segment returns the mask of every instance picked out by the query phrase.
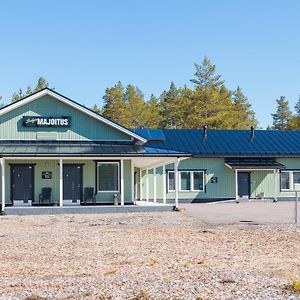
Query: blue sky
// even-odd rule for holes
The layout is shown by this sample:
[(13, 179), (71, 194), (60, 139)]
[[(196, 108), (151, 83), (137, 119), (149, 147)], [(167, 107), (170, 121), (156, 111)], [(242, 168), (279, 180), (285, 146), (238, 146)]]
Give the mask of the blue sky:
[(0, 0), (0, 94), (5, 102), (9, 102), (12, 93), (20, 87), (24, 88), (35, 83), (40, 75), (44, 76), (57, 91), (87, 106), (101, 103), (105, 88), (114, 85), (119, 79), (125, 84), (131, 83), (138, 86), (148, 98), (151, 92), (158, 96), (163, 90), (168, 88), (172, 80), (179, 86), (188, 84), (194, 73), (194, 62), (200, 63), (206, 54), (216, 65), (218, 73), (222, 74), (229, 88), (234, 89), (239, 84), (251, 102), (261, 127), (265, 127), (272, 122), (270, 114), (276, 110), (275, 100), (282, 95), (286, 96), (292, 108), (300, 95), (300, 1), (217, 0), (213, 1), (171, 0), (81, 1), (32, 1)]

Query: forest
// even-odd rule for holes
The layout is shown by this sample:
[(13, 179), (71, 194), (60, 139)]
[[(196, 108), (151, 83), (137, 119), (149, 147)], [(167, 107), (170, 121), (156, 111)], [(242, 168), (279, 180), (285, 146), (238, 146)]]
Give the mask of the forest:
[[(140, 88), (133, 84), (129, 84), (125, 86), (119, 81), (114, 86), (106, 88), (104, 95), (102, 97), (102, 105), (97, 103), (91, 108), (95, 112), (113, 120), (122, 125), (129, 128), (163, 128), (192, 129), (200, 128), (206, 125), (210, 129), (248, 129), (252, 126), (255, 128), (260, 128), (254, 112), (251, 103), (243, 92), (241, 87), (237, 86), (235, 90), (230, 90), (226, 85), (221, 75), (217, 73), (216, 66), (212, 63), (208, 57), (205, 57), (200, 64), (195, 63), (194, 75), (185, 86), (176, 86), (171, 80), (169, 88), (163, 91), (156, 97), (153, 93), (147, 100)], [(280, 96), (276, 101), (275, 112), (271, 114), (274, 123), (266, 129), (285, 130), (296, 130), (300, 129), (300, 96), (294, 108), (294, 113), (290, 108), (288, 100), (284, 96)], [(49, 87), (49, 84), (44, 77), (40, 77), (37, 83), (34, 87), (28, 86), (24, 92), (21, 88), (13, 94), (10, 100), (12, 102), (18, 101), (23, 98), (44, 88)]]

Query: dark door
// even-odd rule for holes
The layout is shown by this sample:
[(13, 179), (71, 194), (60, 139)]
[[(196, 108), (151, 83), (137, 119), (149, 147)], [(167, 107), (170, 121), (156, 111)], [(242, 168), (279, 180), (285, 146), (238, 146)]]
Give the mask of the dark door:
[(82, 166), (80, 165), (64, 165), (63, 168), (63, 199), (66, 200), (72, 200), (72, 202), (77, 202), (77, 201), (82, 199)]
[(33, 165), (12, 165), (11, 168), (11, 197), (13, 201), (15, 200), (22, 201), (26, 204), (29, 200), (34, 201), (34, 169)]
[(238, 172), (238, 195), (241, 196), (250, 196), (250, 172)]

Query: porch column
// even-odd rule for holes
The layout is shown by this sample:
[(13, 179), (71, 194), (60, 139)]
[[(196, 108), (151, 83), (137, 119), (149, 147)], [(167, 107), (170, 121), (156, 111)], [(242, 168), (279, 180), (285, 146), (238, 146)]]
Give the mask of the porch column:
[(237, 202), (238, 200), (238, 171), (239, 170), (235, 169), (235, 198)]
[(274, 170), (274, 197), (273, 201), (276, 202), (277, 202), (277, 179), (278, 181), (277, 177), (278, 179), (277, 173), (278, 175), (278, 170)]
[(146, 169), (146, 201), (149, 201), (149, 171), (150, 170)]
[(142, 170), (140, 170), (140, 201), (144, 200), (143, 199), (143, 190), (142, 175)]
[(59, 204), (62, 208), (63, 204), (63, 161), (61, 158), (59, 161), (59, 178), (60, 182), (59, 187)]
[(178, 199), (179, 183), (179, 174), (178, 170), (179, 162), (179, 158), (177, 157), (174, 163), (175, 180), (175, 208), (179, 207), (178, 206)]
[(121, 199), (121, 205), (124, 206), (124, 161), (125, 160), (121, 159), (120, 169), (121, 177), (120, 187)]
[(131, 160), (131, 190), (132, 202), (135, 203), (135, 180), (134, 176), (135, 178), (134, 165), (133, 160)]
[(5, 159), (3, 158), (1, 158), (1, 169), (2, 185), (2, 211), (6, 210), (5, 209)]
[(154, 194), (153, 198), (154, 202), (157, 202), (156, 191), (156, 168), (154, 168), (153, 171), (153, 179), (154, 177), (153, 182), (153, 192)]
[(166, 203), (166, 169), (165, 165), (163, 165), (163, 169), (162, 174), (163, 172), (162, 176), (163, 180), (163, 203)]

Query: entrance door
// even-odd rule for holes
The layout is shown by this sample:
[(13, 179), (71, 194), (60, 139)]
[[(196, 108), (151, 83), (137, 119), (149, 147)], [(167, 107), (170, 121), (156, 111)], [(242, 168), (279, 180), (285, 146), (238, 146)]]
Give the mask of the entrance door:
[(34, 165), (11, 165), (11, 199), (13, 204), (18, 205), (31, 205), (34, 200)]
[(67, 165), (63, 165), (63, 199), (70, 202), (71, 203), (77, 203), (82, 200), (82, 166), (80, 165), (71, 165), (65, 164)]
[(251, 197), (250, 196), (250, 172), (238, 172), (238, 194), (240, 197), (245, 196)]

